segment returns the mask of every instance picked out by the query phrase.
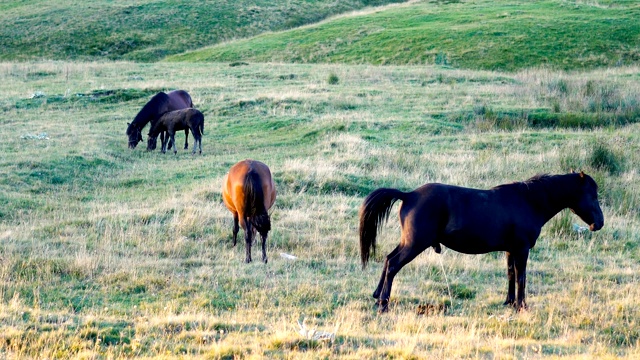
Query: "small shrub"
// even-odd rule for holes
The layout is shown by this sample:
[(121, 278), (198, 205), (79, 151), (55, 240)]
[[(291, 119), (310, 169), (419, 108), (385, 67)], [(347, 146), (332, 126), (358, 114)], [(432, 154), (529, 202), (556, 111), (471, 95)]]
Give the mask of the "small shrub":
[(589, 165), (595, 169), (606, 171), (611, 174), (619, 174), (623, 169), (623, 160), (622, 156), (616, 153), (612, 150), (607, 147), (607, 145), (601, 142), (597, 142), (593, 148), (589, 157)]
[(327, 80), (328, 84), (333, 85), (335, 85), (339, 83), (339, 78), (334, 72), (330, 73)]
[(446, 53), (438, 53), (435, 55), (434, 62), (437, 65), (449, 65), (449, 61)]

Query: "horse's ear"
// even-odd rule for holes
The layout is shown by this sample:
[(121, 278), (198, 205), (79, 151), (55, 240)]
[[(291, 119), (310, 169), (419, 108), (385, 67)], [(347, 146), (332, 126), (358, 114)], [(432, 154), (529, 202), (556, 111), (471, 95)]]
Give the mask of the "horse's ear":
[(583, 178), (585, 177), (585, 175), (583, 171), (580, 172), (580, 177)]
[(128, 123), (126, 124), (129, 126), (132, 124)]

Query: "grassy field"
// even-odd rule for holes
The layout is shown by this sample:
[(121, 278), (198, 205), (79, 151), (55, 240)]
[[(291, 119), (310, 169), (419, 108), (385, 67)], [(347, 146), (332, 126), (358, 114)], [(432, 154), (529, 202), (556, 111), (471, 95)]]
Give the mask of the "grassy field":
[(322, 23), (275, 33), (267, 33), (251, 38), (222, 44), (170, 57), (177, 61), (224, 61), (375, 64), (416, 65), (432, 64), (449, 65), (457, 68), (514, 71), (543, 65), (557, 69), (587, 69), (628, 64), (638, 64), (640, 60), (640, 7), (636, 1), (521, 1), (499, 2), (484, 0), (463, 1), (416, 1), (334, 18)]
[[(640, 291), (637, 286), (640, 270), (640, 69), (633, 67), (567, 73), (536, 69), (512, 73), (455, 70), (447, 67), (256, 64), (232, 67), (227, 64), (136, 63), (0, 63), (0, 358), (123, 358), (127, 357), (198, 358), (526, 358), (555, 357), (637, 358), (640, 354)], [(502, 253), (468, 256), (445, 249), (440, 256), (429, 249), (401, 271), (395, 281), (389, 314), (377, 316), (371, 296), (380, 274), (382, 257), (398, 244), (399, 225), (393, 216), (381, 234), (379, 255), (363, 272), (359, 259), (356, 213), (365, 195), (381, 186), (409, 190), (430, 181), (482, 188), (526, 179), (538, 173), (564, 173), (572, 168), (585, 170), (598, 181), (606, 226), (598, 233), (577, 234), (571, 227), (582, 222), (566, 210), (547, 223), (528, 263), (528, 311), (520, 314), (502, 306), (507, 286), (505, 261)], [(231, 215), (220, 201), (221, 179), (232, 164), (246, 157), (270, 164), (278, 189), (268, 247), (269, 263), (244, 264), (244, 244), (231, 247)], [(126, 148), (125, 126), (156, 90), (187, 89), (206, 118), (202, 157), (181, 150), (177, 156)], [(336, 334), (333, 342), (310, 340), (298, 334), (298, 321), (306, 320), (306, 327)], [(418, 306), (451, 304), (446, 313), (417, 315)], [(279, 253), (295, 254), (295, 262), (281, 257)]]
[(155, 0), (133, 1), (128, 0), (83, 2), (64, 0), (38, 0), (29, 2), (3, 1), (0, 5), (0, 43), (2, 47), (0, 61), (14, 60), (55, 59), (70, 60), (123, 59), (139, 61), (158, 61), (166, 56), (230, 40), (252, 36), (268, 31), (277, 31), (312, 23), (337, 14), (397, 1), (389, 0), (308, 1), (304, 0), (280, 1), (248, 0), (209, 0), (196, 3), (172, 0)]

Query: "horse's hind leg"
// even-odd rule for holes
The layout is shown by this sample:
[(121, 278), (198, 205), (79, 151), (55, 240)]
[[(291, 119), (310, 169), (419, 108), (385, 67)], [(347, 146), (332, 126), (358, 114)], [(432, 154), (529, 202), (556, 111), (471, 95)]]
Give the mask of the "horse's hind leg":
[(197, 129), (195, 130), (197, 131), (192, 131), (192, 133), (194, 137), (194, 145), (192, 151), (192, 155), (195, 155), (196, 149), (198, 146), (199, 144), (199, 153), (202, 154), (202, 150), (201, 139), (202, 139), (201, 135)]
[(234, 219), (233, 232), (233, 246), (235, 247), (237, 243), (237, 237), (239, 230), (239, 219), (238, 214), (239, 213), (235, 212), (233, 214)]
[(246, 263), (250, 263), (252, 261), (251, 256), (252, 234), (253, 236), (254, 230), (250, 220), (249, 219), (245, 219), (245, 238), (246, 256), (245, 261)]
[(395, 256), (389, 258), (386, 274), (382, 276), (386, 277), (385, 278), (383, 287), (378, 300), (378, 312), (381, 313), (388, 311), (388, 304), (392, 287), (393, 280), (395, 276), (403, 267), (426, 249), (426, 248), (432, 244), (425, 242), (421, 242), (417, 243), (415, 240), (401, 245), (400, 248)]
[(187, 128), (183, 131), (185, 131), (185, 143), (184, 148), (185, 150), (188, 149), (188, 141), (189, 129)]
[(506, 300), (503, 305), (515, 306), (515, 278), (514, 257), (508, 252), (506, 252), (507, 267), (508, 287), (508, 292)]
[(266, 253), (266, 244), (268, 233), (267, 231), (260, 231), (261, 238), (262, 258), (263, 262), (266, 264), (268, 261)]
[(388, 267), (389, 261), (389, 259), (393, 257), (397, 254), (400, 249), (400, 245), (398, 245), (393, 251), (386, 256), (381, 276), (379, 283), (376, 289), (373, 294), (374, 299), (378, 299), (382, 290)]

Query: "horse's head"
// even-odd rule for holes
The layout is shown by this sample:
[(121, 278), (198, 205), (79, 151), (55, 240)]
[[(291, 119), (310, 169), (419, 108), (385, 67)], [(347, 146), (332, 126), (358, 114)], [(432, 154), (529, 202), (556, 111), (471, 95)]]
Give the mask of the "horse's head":
[(157, 136), (153, 136), (149, 135), (148, 137), (147, 146), (147, 151), (151, 151), (156, 149), (157, 145)]
[(127, 133), (129, 141), (128, 142), (128, 146), (130, 149), (134, 149), (137, 145), (138, 143), (143, 141), (141, 130), (135, 125), (128, 123)]
[(588, 224), (591, 231), (596, 231), (601, 229), (604, 224), (604, 217), (598, 201), (598, 186), (594, 180), (583, 172), (578, 174), (580, 190), (574, 204), (570, 207), (571, 211), (580, 217), (584, 222)]

